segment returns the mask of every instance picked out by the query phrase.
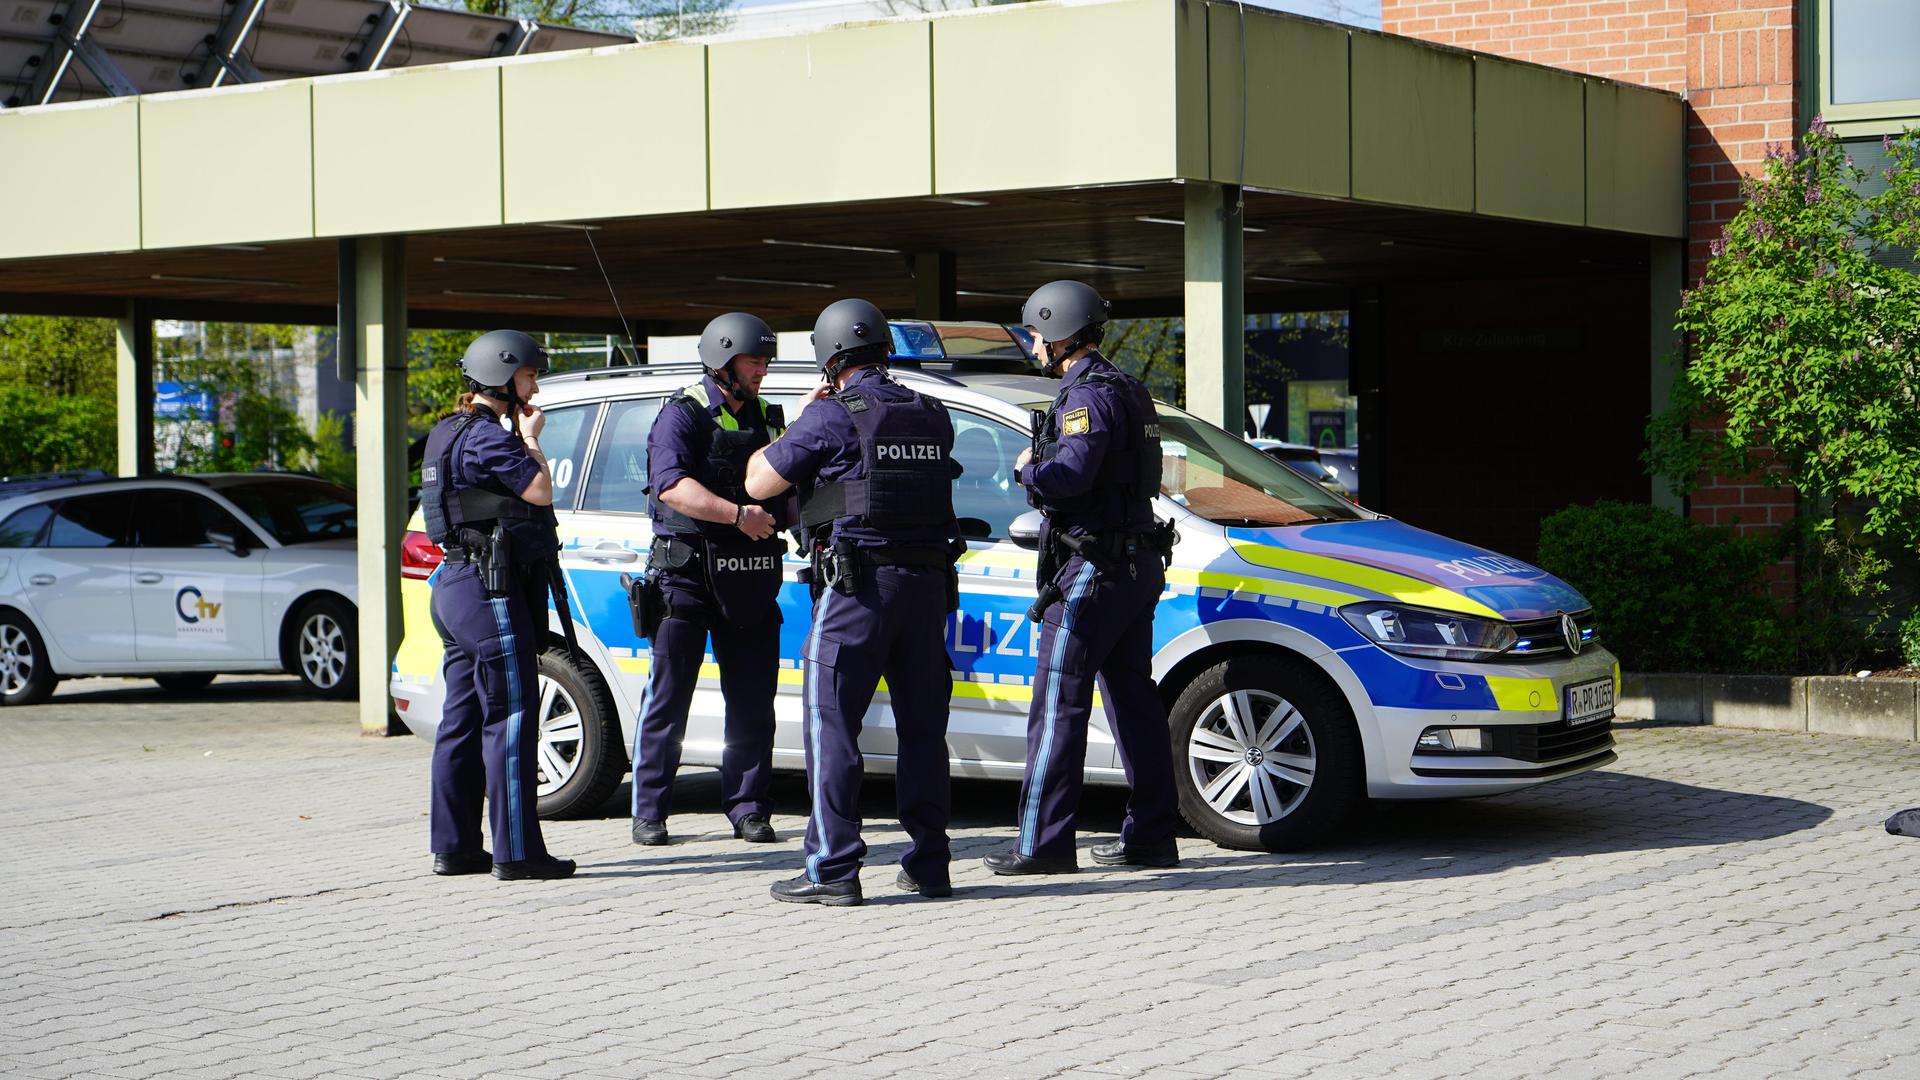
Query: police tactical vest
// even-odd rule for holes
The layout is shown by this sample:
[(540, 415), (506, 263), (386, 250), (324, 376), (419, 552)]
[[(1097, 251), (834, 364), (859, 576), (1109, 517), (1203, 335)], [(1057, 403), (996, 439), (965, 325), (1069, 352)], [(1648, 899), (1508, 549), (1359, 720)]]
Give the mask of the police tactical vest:
[[(685, 388), (667, 404), (684, 408), (695, 422), (694, 448), (698, 452), (690, 476), (716, 495), (733, 503), (760, 505), (779, 519), (781, 499), (762, 501), (749, 499), (744, 487), (748, 462), (754, 452), (767, 445), (784, 431), (779, 406), (768, 406), (756, 399), (752, 406), (759, 411), (765, 425), (742, 428), (736, 418), (723, 406), (715, 418), (704, 381)], [(732, 522), (707, 522), (683, 515), (655, 496), (652, 502), (661, 531), (684, 537), (700, 536), (720, 540), (741, 541), (745, 539)]]
[[(1030, 503), (1053, 517), (1056, 524), (1067, 526), (1082, 523), (1081, 518), (1094, 519), (1101, 503), (1118, 497), (1128, 504), (1149, 502), (1160, 493), (1162, 455), (1157, 419), (1152, 399), (1143, 384), (1118, 370), (1089, 371), (1085, 381), (1098, 383), (1116, 395), (1124, 413), (1124, 437), (1111, 441), (1092, 488), (1077, 496), (1044, 500), (1031, 486), (1028, 490)], [(1062, 438), (1061, 411), (1067, 396), (1063, 390), (1039, 423), (1034, 456), (1039, 461), (1050, 461), (1058, 452)]]
[(443, 548), (449, 546), (459, 528), (488, 532), (497, 521), (537, 523), (539, 509), (514, 496), (475, 487), (454, 487), (454, 464), (459, 444), (475, 423), (495, 420), (490, 412), (477, 411), (457, 413), (442, 420), (430, 431), (422, 459), (420, 504), (430, 541)]
[(801, 496), (801, 522), (812, 529), (844, 517), (858, 518), (861, 526), (880, 530), (913, 528), (951, 523), (954, 519), (952, 492), (954, 469), (942, 438), (952, 429), (943, 403), (919, 393), (907, 400), (888, 400), (851, 389), (832, 392), (826, 399), (845, 410), (857, 433), (861, 454), (860, 477), (821, 484)]

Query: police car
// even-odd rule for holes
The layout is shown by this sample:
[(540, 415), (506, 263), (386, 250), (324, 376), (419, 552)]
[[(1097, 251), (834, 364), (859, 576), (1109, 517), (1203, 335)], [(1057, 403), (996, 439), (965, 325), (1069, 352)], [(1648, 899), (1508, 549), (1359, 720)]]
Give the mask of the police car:
[(148, 676), (170, 691), (198, 690), (220, 673), (291, 671), (315, 694), (348, 697), (357, 689), (357, 639), (354, 495), (336, 484), (297, 475), (251, 473), (92, 481), (68, 477), (0, 485), (0, 703), (15, 705), (43, 701), (64, 676)]
[[(1156, 514), (1176, 521), (1180, 537), (1155, 622), (1154, 674), (1168, 707), (1182, 814), (1202, 835), (1231, 848), (1278, 850), (1312, 843), (1370, 799), (1422, 799), (1500, 794), (1580, 773), (1615, 760), (1610, 720), (1619, 677), (1614, 658), (1598, 645), (1589, 602), (1538, 568), (1370, 513), (1290, 470), (1234, 436), (1164, 403), (1159, 406), (1164, 478)], [(635, 632), (619, 576), (641, 570), (648, 545), (646, 435), (664, 402), (701, 375), (695, 365), (651, 366), (547, 376), (540, 395), (567, 576), (579, 624), (577, 654), (563, 648), (555, 620), (540, 665), (540, 813), (553, 818), (599, 811), (623, 778), (650, 654)], [(946, 627), (953, 686), (949, 740), (953, 775), (1015, 780), (1022, 774), (1038, 626), (1025, 616), (1034, 599), (1039, 521), (1013, 477), (1016, 458), (1030, 443), (1030, 410), (1048, 406), (1058, 382), (957, 360), (940, 367), (895, 365), (896, 378), (946, 403), (956, 429), (954, 502), (969, 548), (960, 561), (961, 605)], [(440, 560), (416, 514), (404, 543), (405, 636), (390, 681), (398, 713), (416, 734), (431, 738), (441, 713), (440, 642), (428, 616), (429, 580)], [(785, 558), (775, 767), (802, 770), (800, 658), (811, 604), (797, 555)], [(683, 761), (717, 766), (722, 748), (723, 703), (710, 657), (692, 704)], [(860, 739), (870, 771), (890, 773), (896, 744), (883, 683)], [(808, 366), (775, 362), (761, 392), (796, 416), (819, 376)], [(1095, 710), (1084, 769), (1090, 784), (1126, 782), (1100, 708)]]

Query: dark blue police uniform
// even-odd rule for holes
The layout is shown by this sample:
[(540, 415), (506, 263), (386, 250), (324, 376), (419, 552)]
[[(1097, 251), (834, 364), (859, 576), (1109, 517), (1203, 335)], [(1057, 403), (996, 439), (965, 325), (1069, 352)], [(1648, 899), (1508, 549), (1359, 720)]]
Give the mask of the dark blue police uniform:
[(858, 799), (864, 761), (857, 741), (879, 679), (886, 679), (897, 737), (896, 794), (899, 819), (911, 842), (900, 868), (929, 895), (949, 888), (950, 783), (946, 735), (953, 669), (944, 644), (958, 531), (951, 504), (953, 427), (943, 405), (892, 381), (880, 366), (858, 368), (844, 387), (825, 400), (814, 402), (764, 454), (767, 465), (802, 491), (802, 517), (816, 532), (808, 538), (853, 568), (854, 583), (825, 588), (819, 579), (809, 635), (804, 646), (803, 732), (812, 807), (804, 848), (807, 879), (819, 884), (855, 880), (865, 854)]
[[(776, 536), (753, 542), (732, 524), (699, 521), (672, 510), (658, 496), (688, 476), (728, 502), (748, 504), (743, 482), (749, 456), (780, 433), (758, 399), (730, 413), (716, 381), (710, 376), (677, 396), (660, 412), (648, 438), (649, 479), (656, 536), (650, 567), (659, 578), (667, 612), (652, 639), (652, 657), (633, 747), (632, 817), (664, 822), (670, 815), (673, 780), (680, 761), (688, 712), (710, 636), (725, 702), (725, 741), (720, 768), (722, 806), (731, 823), (770, 812), (767, 796), (774, 736), (780, 617), (778, 601), (785, 542)], [(758, 503), (784, 528), (785, 498)]]
[(1091, 698), (1098, 681), (1131, 790), (1120, 842), (1128, 849), (1147, 850), (1173, 844), (1176, 824), (1171, 748), (1166, 715), (1151, 675), (1153, 614), (1164, 587), (1164, 567), (1150, 502), (1158, 491), (1161, 462), (1154, 405), (1143, 385), (1094, 352), (1072, 368), (1047, 415), (1043, 457), (1021, 468), (1019, 479), (1046, 515), (1041, 550), (1053, 550), (1051, 580), (1042, 584), (1044, 601), (1028, 730), (1028, 761), (1019, 804), (1018, 855), (1067, 864), (1075, 861), (1074, 818), (1080, 801)]
[[(556, 546), (549, 515), (534, 513), (513, 523), (519, 561), (509, 575), (506, 596), (489, 596), (473, 547), (457, 537), (478, 541), (493, 522), (467, 521), (447, 548), (447, 559), (432, 577), (431, 615), (444, 649), (442, 680), (446, 693), (433, 751), (430, 835), (433, 853), (473, 856), (483, 849), (479, 823), (484, 792), (496, 864), (545, 859), (546, 851), (536, 814), (538, 730), (536, 656), (546, 630), (546, 584), (542, 564)], [(517, 500), (541, 469), (518, 438), (485, 410), (466, 422), (452, 449), (448, 491), (476, 489)], [(441, 423), (462, 423), (458, 416)]]

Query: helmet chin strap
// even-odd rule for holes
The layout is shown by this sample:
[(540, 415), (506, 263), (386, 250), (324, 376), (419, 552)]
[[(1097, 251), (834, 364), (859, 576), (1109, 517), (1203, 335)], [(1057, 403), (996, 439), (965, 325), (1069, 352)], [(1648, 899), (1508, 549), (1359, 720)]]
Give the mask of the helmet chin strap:
[(517, 437), (520, 433), (520, 407), (522, 403), (511, 385), (500, 387), (477, 387), (475, 393), (501, 403), (505, 413), (510, 419), (512, 430)]
[(727, 364), (720, 367), (707, 369), (707, 374), (732, 397), (738, 402), (744, 403), (749, 395), (744, 386), (733, 372), (731, 359)]
[(1068, 359), (1085, 346), (1082, 335), (1076, 334), (1057, 349), (1051, 343), (1046, 346), (1048, 359), (1045, 369), (1045, 376), (1058, 379), (1064, 377), (1064, 369)]

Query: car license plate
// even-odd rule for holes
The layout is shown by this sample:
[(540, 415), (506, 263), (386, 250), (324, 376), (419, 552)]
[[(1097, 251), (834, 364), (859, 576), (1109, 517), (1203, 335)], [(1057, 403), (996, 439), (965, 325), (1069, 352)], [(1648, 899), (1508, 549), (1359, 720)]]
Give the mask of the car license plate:
[(1611, 677), (1568, 686), (1565, 693), (1565, 720), (1572, 726), (1610, 718), (1614, 711), (1614, 682)]

